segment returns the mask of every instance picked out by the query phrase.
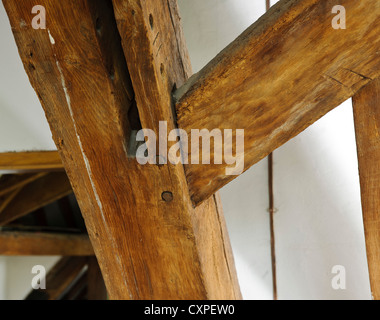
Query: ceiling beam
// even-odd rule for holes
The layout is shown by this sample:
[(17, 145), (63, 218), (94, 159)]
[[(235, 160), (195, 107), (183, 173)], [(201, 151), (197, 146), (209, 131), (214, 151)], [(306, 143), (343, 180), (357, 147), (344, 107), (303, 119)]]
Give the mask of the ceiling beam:
[(40, 171), (49, 171), (64, 170), (63, 165), (58, 152), (54, 151), (37, 151), (35, 152), (18, 152), (0, 153), (0, 174), (27, 172)]
[(4, 231), (0, 231), (0, 255), (11, 256), (93, 256), (94, 254), (90, 241), (87, 235), (68, 234), (56, 233), (22, 232)]
[(156, 131), (159, 120), (166, 120), (172, 128), (175, 116), (172, 112), (171, 92), (174, 84), (181, 85), (185, 81), (189, 71), (184, 55), (186, 48), (181, 40), (179, 18), (175, 1), (157, 0), (137, 1), (114, 1), (116, 16), (133, 82), (132, 86), (110, 0), (42, 1), (38, 4), (45, 6), (49, 22), (46, 30), (35, 30), (30, 26), (31, 10), (35, 3), (31, 0), (3, 0), (23, 63), (30, 80), (40, 99), (51, 127), (54, 140), (59, 150), (82, 212), (111, 299), (233, 299), (241, 297), (230, 247), (221, 209), (214, 196), (197, 210), (193, 209), (189, 196), (183, 166), (140, 165), (129, 151), (131, 131), (137, 124), (133, 108), (137, 103), (141, 124)]
[(376, 300), (380, 300), (380, 140), (379, 136), (380, 120), (380, 79), (372, 82), (358, 92), (353, 99), (355, 127), (356, 135), (358, 156), (362, 206), (367, 250), (367, 258), (369, 269), (372, 294)]
[[(380, 4), (379, 0), (343, 0), (338, 3), (346, 8), (347, 29), (333, 29), (332, 22), (337, 15), (332, 13), (332, 9), (338, 2), (334, 0), (282, 0), (275, 5), (262, 17), (219, 54), (204, 68), (175, 93), (177, 101), (178, 125), (190, 135), (192, 129), (222, 129), (245, 129), (244, 171), (308, 127), (328, 112), (352, 96), (363, 86), (380, 75), (380, 22), (379, 18)], [(185, 166), (192, 201), (197, 205), (206, 199), (237, 176), (226, 174), (227, 163), (204, 165), (191, 164)], [(237, 147), (233, 136), (233, 150)], [(225, 143), (224, 147), (232, 146)], [(211, 160), (214, 153), (212, 148)]]

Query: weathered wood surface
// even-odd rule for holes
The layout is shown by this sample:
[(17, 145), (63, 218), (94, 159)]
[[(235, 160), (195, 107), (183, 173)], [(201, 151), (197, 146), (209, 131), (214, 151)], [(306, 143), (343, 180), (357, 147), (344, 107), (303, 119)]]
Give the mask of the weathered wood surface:
[(58, 152), (54, 151), (43, 151), (41, 152), (20, 152), (0, 153), (0, 173), (28, 172), (31, 171), (44, 171), (63, 170), (63, 165)]
[(65, 172), (54, 172), (43, 175), (25, 186), (21, 186), (20, 188), (10, 192), (11, 198), (6, 198), (3, 202), (0, 196), (0, 226), (5, 225), (51, 203), (72, 193), (72, 188), (69, 180)]
[(90, 256), (95, 255), (90, 241), (87, 235), (66, 234), (54, 233), (22, 232), (1, 231), (0, 234), (0, 255), (11, 256)]
[[(178, 125), (189, 134), (191, 129), (245, 129), (245, 170), (305, 129), (328, 112), (352, 96), (367, 83), (380, 75), (380, 0), (343, 0), (338, 3), (334, 0), (281, 0), (197, 74), (176, 92), (177, 101)], [(192, 200), (197, 205), (203, 201), (235, 177), (226, 175), (226, 165), (202, 165), (190, 164), (185, 167)], [(347, 30), (337, 30), (332, 27), (332, 19), (337, 15), (332, 13), (332, 8), (338, 4), (345, 7), (347, 16)]]
[[(83, 214), (111, 299), (230, 299), (241, 298), (222, 214), (214, 198), (195, 211), (192, 207), (182, 166), (167, 166), (139, 165), (136, 160), (127, 154), (130, 129), (134, 120), (127, 121), (129, 112), (135, 104), (134, 94), (114, 18), (114, 13), (109, 1), (98, 0), (54, 1), (41, 0), (39, 4), (44, 5), (49, 16), (48, 30), (33, 30), (28, 23), (19, 22), (31, 20), (30, 10), (35, 3), (30, 0), (3, 0), (25, 68), (43, 106), (52, 130), (54, 140), (59, 150)], [(115, 1), (116, 14), (135, 88), (137, 104), (143, 126), (156, 130), (159, 120), (168, 120), (171, 127), (174, 119), (171, 104), (171, 92), (174, 82), (181, 86), (189, 71), (182, 59), (186, 50), (181, 39), (177, 9), (174, 1)], [(162, 197), (163, 192), (171, 192), (174, 198), (166, 203)], [(144, 88), (138, 84), (145, 81)], [(128, 43), (133, 51), (128, 52)], [(154, 27), (150, 26), (152, 17)]]
[[(159, 136), (159, 121), (168, 121), (168, 132), (175, 128), (175, 116), (172, 112), (172, 103), (171, 92), (177, 86), (181, 86), (191, 74), (191, 65), (183, 35), (176, 1), (169, 0), (129, 1), (114, 0), (115, 14), (122, 40), (124, 51), (130, 72), (140, 116), (142, 127), (152, 129)], [(216, 299), (236, 299), (241, 298), (233, 259), (220, 202), (215, 199), (218, 195), (214, 196), (198, 209), (193, 210), (188, 193), (187, 184), (182, 165), (175, 166), (170, 164), (163, 167), (150, 168), (151, 173), (146, 176), (160, 181), (155, 198), (159, 197), (162, 192), (167, 190), (173, 193), (174, 200), (159, 207), (156, 214), (169, 210), (173, 214), (165, 224), (173, 225), (173, 232), (189, 253), (194, 250), (191, 254), (193, 262), (192, 268), (200, 268), (191, 272), (203, 278), (203, 284), (197, 288), (182, 288), (186, 290), (194, 290), (193, 297)], [(141, 211), (144, 210), (148, 189), (144, 193), (139, 195)], [(162, 247), (171, 237), (169, 232), (160, 239)], [(190, 262), (183, 261), (179, 263), (177, 272), (184, 268), (182, 264), (190, 266)], [(180, 228), (186, 230), (188, 240), (183, 238), (183, 233)], [(160, 157), (167, 157), (164, 152)], [(183, 223), (178, 224), (177, 219)]]
[(359, 91), (353, 98), (355, 126), (358, 154), (362, 204), (367, 253), (367, 257), (369, 269), (372, 294), (376, 300), (380, 300), (380, 80), (375, 80)]
[(62, 299), (66, 294), (67, 296), (67, 291), (70, 291), (70, 287), (73, 283), (82, 273), (86, 273), (85, 268), (88, 261), (87, 257), (64, 257), (56, 263), (52, 269), (48, 273), (46, 277), (46, 290), (32, 290), (24, 300), (58, 300)]

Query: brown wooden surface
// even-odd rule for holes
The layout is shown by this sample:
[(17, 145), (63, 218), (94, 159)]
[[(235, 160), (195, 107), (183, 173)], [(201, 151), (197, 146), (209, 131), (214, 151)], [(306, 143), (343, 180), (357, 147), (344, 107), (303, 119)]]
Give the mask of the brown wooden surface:
[[(336, 15), (331, 13), (333, 7), (338, 2), (334, 0), (282, 0), (272, 7), (266, 14), (250, 27), (236, 40), (224, 50), (184, 86), (176, 92), (178, 120), (179, 127), (185, 129), (189, 134), (191, 129), (245, 129), (245, 170), (253, 165), (290, 139), (298, 134), (321, 117), (353, 95), (363, 86), (380, 75), (380, 17), (380, 0), (343, 0), (338, 3), (346, 8), (347, 18), (347, 30), (337, 30), (332, 27), (332, 20)], [(192, 199), (195, 204), (199, 204), (235, 177), (225, 175), (226, 165), (200, 165), (190, 164), (185, 167)]]
[[(192, 209), (183, 168), (179, 166), (140, 166), (127, 152), (131, 125), (126, 121), (134, 103), (134, 95), (113, 14), (109, 1), (98, 0), (54, 1), (41, 0), (39, 4), (44, 5), (49, 15), (48, 31), (34, 30), (28, 25), (19, 24), (20, 20), (31, 21), (30, 10), (36, 4), (30, 0), (3, 0), (25, 68), (45, 110), (53, 135), (82, 211), (111, 299), (230, 299), (241, 298), (222, 214), (213, 198), (196, 210)], [(177, 9), (174, 1), (115, 1), (116, 13), (135, 88), (138, 108), (143, 125), (156, 131), (159, 120), (169, 120), (169, 126), (174, 126), (170, 94), (175, 81), (179, 87), (185, 80), (189, 70), (184, 54), (186, 50), (182, 43)], [(173, 202), (164, 202), (161, 194), (166, 191), (173, 192)], [(154, 22), (151, 28), (150, 13)]]
[[(155, 281), (167, 281), (171, 278), (173, 283), (171, 291), (161, 292), (158, 296), (168, 298), (241, 299), (234, 263), (229, 245), (228, 236), (224, 226), (223, 213), (213, 197), (201, 207), (195, 210), (191, 206), (185, 177), (182, 165), (166, 165), (164, 166), (145, 166), (141, 172), (141, 189), (136, 198), (138, 211), (154, 216), (157, 223), (162, 226), (159, 234), (155, 233), (155, 245), (162, 248), (162, 254), (165, 260), (155, 266), (155, 272), (159, 273), (161, 278)], [(168, 131), (175, 128), (175, 116), (172, 112), (172, 104), (171, 93), (174, 87), (182, 85), (191, 73), (191, 66), (180, 23), (177, 2), (170, 0), (125, 1), (114, 0), (115, 13), (120, 33), (123, 37), (122, 42), (134, 89), (142, 127), (153, 129), (158, 138), (159, 121), (168, 121)], [(169, 203), (159, 201), (164, 191), (173, 192), (173, 201)], [(178, 247), (178, 252), (172, 252), (164, 247)], [(164, 270), (170, 261), (172, 270)], [(144, 228), (148, 228), (150, 223), (146, 222)]]
[(367, 252), (367, 258), (369, 267), (372, 295), (376, 300), (380, 300), (380, 80), (375, 80), (362, 89), (353, 97), (355, 126), (358, 154), (362, 204)]
[(0, 153), (0, 173), (5, 173), (37, 171), (42, 171), (63, 170), (63, 165), (58, 152), (54, 151), (42, 151), (40, 152), (22, 152)]
[(39, 178), (18, 190), (16, 192), (10, 200), (5, 203), (6, 199), (3, 203), (0, 196), (0, 226), (5, 225), (16, 219), (20, 218), (61, 198), (66, 196), (72, 193), (72, 190), (70, 182), (65, 172), (53, 172), (42, 176)]
[(87, 257), (64, 257), (56, 263), (52, 269), (48, 273), (46, 277), (46, 290), (32, 290), (24, 300), (60, 300), (66, 293), (75, 280), (81, 280), (79, 278), (81, 274), (84, 270), (88, 261)]
[(49, 256), (47, 255), (56, 256), (90, 256), (94, 255), (91, 243), (87, 235), (66, 234), (54, 233), (22, 232), (2, 231), (0, 233), (0, 255), (11, 256)]

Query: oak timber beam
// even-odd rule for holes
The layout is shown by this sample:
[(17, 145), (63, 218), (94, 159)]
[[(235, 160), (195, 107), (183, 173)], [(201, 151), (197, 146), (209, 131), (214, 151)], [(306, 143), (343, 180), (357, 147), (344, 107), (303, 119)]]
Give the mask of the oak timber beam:
[(93, 256), (94, 252), (90, 241), (87, 235), (68, 234), (56, 233), (24, 232), (0, 231), (0, 255), (11, 256)]
[[(30, 80), (40, 99), (51, 127), (54, 140), (58, 148), (78, 201), (111, 299), (235, 299), (241, 297), (222, 212), (216, 196), (197, 209), (193, 210), (182, 165), (172, 166), (140, 165), (128, 152), (133, 119), (127, 120), (136, 103), (142, 125), (156, 131), (159, 119), (169, 121), (169, 126), (174, 127), (171, 93), (175, 81), (179, 86), (186, 80), (188, 70), (182, 56), (187, 50), (180, 38), (179, 20), (175, 1), (114, 1), (115, 10), (126, 56), (124, 56), (111, 2), (106, 0), (39, 1), (46, 9), (48, 20), (47, 30), (34, 30), (30, 25), (32, 8), (36, 3), (31, 0), (3, 0), (22, 59)], [(130, 68), (133, 82), (132, 86), (125, 58)], [(152, 31), (150, 14), (154, 19), (154, 27)], [(158, 41), (154, 41), (159, 30), (161, 36)], [(162, 197), (164, 191), (172, 197)], [(140, 84), (145, 81), (145, 90)]]
[[(245, 129), (244, 171), (249, 168), (356, 93), (363, 86), (380, 75), (380, 2), (376, 0), (282, 0), (275, 5), (262, 17), (250, 27), (197, 74), (175, 93), (179, 127), (187, 132), (189, 136), (192, 129), (233, 129)], [(185, 165), (192, 201), (197, 205), (237, 176), (226, 175), (226, 164), (196, 165), (196, 164)], [(346, 8), (347, 29), (334, 29), (331, 22), (336, 15), (332, 13), (332, 9), (336, 4)], [(235, 149), (235, 134), (232, 140)]]
[(63, 165), (58, 152), (54, 151), (39, 151), (37, 152), (18, 152), (0, 153), (0, 174), (23, 172), (44, 171), (49, 171), (64, 170)]
[(380, 137), (379, 133), (380, 123), (380, 80), (375, 80), (359, 91), (353, 98), (354, 115), (360, 178), (362, 206), (366, 241), (367, 253), (367, 258), (369, 269), (372, 294), (375, 300), (380, 300)]
[[(178, 299), (240, 299), (241, 296), (227, 231), (225, 225), (221, 204), (218, 200), (218, 194), (212, 197), (199, 208), (193, 209), (189, 196), (186, 179), (182, 165), (156, 165), (135, 166), (134, 171), (140, 171), (141, 190), (137, 191), (135, 208), (140, 212), (147, 212), (144, 223), (139, 222), (142, 228), (149, 228), (150, 223), (160, 225), (160, 232), (153, 231), (155, 239), (147, 241), (156, 247), (160, 263), (152, 261), (146, 267), (155, 264), (154, 270), (155, 276), (150, 272), (152, 286), (157, 282), (166, 283), (170, 281), (166, 288), (159, 288), (155, 296)], [(159, 138), (159, 121), (167, 121), (168, 131), (176, 128), (172, 97), (173, 87), (182, 85), (191, 74), (191, 65), (184, 39), (176, 0), (113, 0), (116, 19), (119, 31), (122, 36), (122, 43), (135, 94), (136, 102), (143, 128), (152, 129)], [(161, 159), (166, 157), (167, 150), (157, 153)], [(166, 193), (169, 199), (162, 196)]]

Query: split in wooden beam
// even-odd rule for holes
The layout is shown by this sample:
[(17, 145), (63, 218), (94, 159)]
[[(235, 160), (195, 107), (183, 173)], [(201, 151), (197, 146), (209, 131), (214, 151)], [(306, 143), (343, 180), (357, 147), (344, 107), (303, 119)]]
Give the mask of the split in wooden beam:
[(48, 151), (44, 152), (43, 151), (39, 152), (20, 152), (0, 153), (0, 173), (2, 174), (22, 172), (45, 171), (51, 171), (64, 170), (63, 165), (58, 152), (54, 151)]
[(88, 260), (86, 257), (65, 257), (60, 260), (56, 264), (48, 273), (46, 279), (46, 289), (42, 290), (32, 290), (27, 296), (24, 300), (61, 300), (72, 288), (77, 282), (81, 280), (81, 276), (86, 273), (87, 264)]
[[(42, 0), (38, 3), (44, 6), (49, 17), (48, 30), (34, 30), (29, 23), (20, 25), (20, 21), (31, 21), (31, 9), (36, 3), (31, 0), (3, 0), (23, 63), (30, 80), (40, 99), (51, 127), (54, 140), (59, 150), (82, 212), (111, 299), (236, 299), (241, 298), (227, 232), (220, 204), (215, 195), (195, 210), (190, 200), (183, 165), (141, 165), (127, 152), (134, 121), (128, 119), (137, 103), (141, 123), (144, 127), (157, 131), (159, 120), (168, 121), (170, 127), (174, 127), (175, 114), (172, 107), (171, 92), (175, 84), (181, 86), (191, 71), (181, 31), (176, 0), (114, 1), (115, 13), (110, 1), (102, 0)], [(115, 14), (125, 50), (124, 55), (115, 18)], [(129, 74), (126, 59), (131, 73), (133, 88)]]
[(0, 231), (0, 255), (11, 256), (93, 256), (94, 254), (93, 248), (87, 235), (77, 234), (45, 233), (23, 232)]
[(72, 193), (72, 190), (70, 182), (65, 172), (53, 172), (41, 176), (40, 178), (33, 181), (25, 186), (10, 192), (9, 195), (12, 198), (7, 197), (2, 202), (0, 196), (0, 226), (3, 226), (36, 210)]
[[(178, 125), (191, 137), (191, 129), (220, 129), (245, 130), (244, 171), (305, 129), (328, 112), (352, 96), (372, 79), (380, 76), (380, 22), (379, 18), (380, 4), (379, 0), (343, 0), (338, 3), (345, 7), (347, 16), (347, 29), (333, 29), (332, 24), (333, 17), (332, 9), (338, 2), (334, 0), (282, 0), (272, 8), (175, 93), (177, 101)], [(237, 176), (226, 175), (227, 163), (204, 165), (191, 164), (191, 154), (189, 149), (190, 164), (185, 166), (192, 201), (197, 205), (206, 199)], [(234, 133), (232, 141), (234, 151), (236, 146)], [(232, 147), (225, 141), (224, 148)], [(211, 148), (211, 160), (215, 156)]]
[(374, 299), (380, 300), (380, 137), (379, 133), (380, 123), (380, 80), (375, 80), (359, 91), (353, 98), (354, 114), (360, 177), (362, 205), (367, 252), (367, 258), (369, 269), (372, 294)]

